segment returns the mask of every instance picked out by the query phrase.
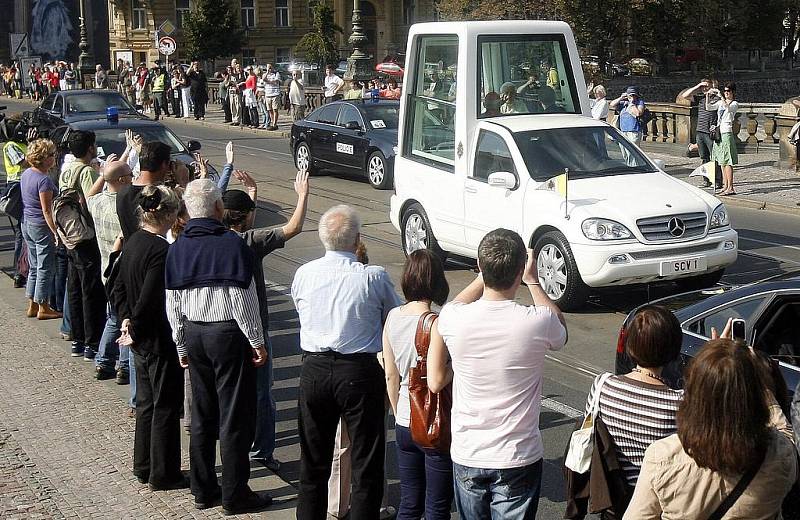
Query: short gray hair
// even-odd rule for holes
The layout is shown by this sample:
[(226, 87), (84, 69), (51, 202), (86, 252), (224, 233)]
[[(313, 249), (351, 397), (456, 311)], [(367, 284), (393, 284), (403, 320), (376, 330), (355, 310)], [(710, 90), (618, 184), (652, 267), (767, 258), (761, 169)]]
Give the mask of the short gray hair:
[(337, 205), (327, 210), (322, 216), (319, 223), (319, 236), (322, 243), (327, 251), (343, 251), (352, 250), (355, 245), (357, 236), (360, 232), (361, 223), (359, 217), (353, 208), (347, 205)]
[(205, 178), (195, 180), (189, 183), (186, 187), (184, 192), (183, 199), (188, 214), (190, 218), (206, 218), (215, 216), (215, 206), (217, 202), (221, 200), (221, 192), (215, 183), (209, 179)]
[(606, 96), (606, 90), (604, 86), (602, 85), (598, 85), (594, 87), (593, 91), (596, 97), (598, 94), (602, 94), (602, 96)]

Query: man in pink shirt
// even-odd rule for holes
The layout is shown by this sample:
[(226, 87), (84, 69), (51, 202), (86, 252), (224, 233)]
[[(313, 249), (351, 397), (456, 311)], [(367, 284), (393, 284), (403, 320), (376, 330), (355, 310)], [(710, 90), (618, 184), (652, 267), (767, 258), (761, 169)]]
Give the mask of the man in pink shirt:
[[(518, 233), (504, 229), (495, 229), (483, 238), (478, 249), (478, 263), (481, 274), (451, 302), (443, 307), (432, 337), (428, 363), (429, 388), (437, 392), (451, 376), (453, 380), (452, 433), (451, 457), (453, 461), (457, 506), (462, 518), (535, 519), (539, 499), (542, 469), (543, 448), (539, 428), (542, 375), (546, 351), (562, 349), (568, 336), (561, 312), (540, 287), (533, 251), (527, 250)], [(529, 306), (517, 303), (514, 296), (523, 281), (527, 286), (535, 305)], [(447, 369), (445, 347), (452, 361), (452, 377)]]

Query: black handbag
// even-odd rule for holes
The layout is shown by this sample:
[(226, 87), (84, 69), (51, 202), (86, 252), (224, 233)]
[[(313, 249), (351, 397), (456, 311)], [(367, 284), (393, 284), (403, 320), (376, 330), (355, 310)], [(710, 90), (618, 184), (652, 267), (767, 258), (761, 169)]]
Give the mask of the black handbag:
[(18, 221), (22, 220), (23, 207), (20, 184), (21, 183), (13, 181), (8, 183), (5, 192), (0, 198), (0, 213), (8, 216)]
[(714, 125), (710, 127), (711, 133), (710, 133), (712, 140), (717, 143), (721, 142), (721, 132), (719, 126), (720, 125)]

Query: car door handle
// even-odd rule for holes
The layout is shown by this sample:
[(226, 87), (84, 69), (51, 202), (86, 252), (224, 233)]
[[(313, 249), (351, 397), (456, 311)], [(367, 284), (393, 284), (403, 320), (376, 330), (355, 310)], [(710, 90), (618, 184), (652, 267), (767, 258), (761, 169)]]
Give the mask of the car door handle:
[(465, 186), (465, 191), (468, 193), (477, 193), (477, 188), (470, 186)]

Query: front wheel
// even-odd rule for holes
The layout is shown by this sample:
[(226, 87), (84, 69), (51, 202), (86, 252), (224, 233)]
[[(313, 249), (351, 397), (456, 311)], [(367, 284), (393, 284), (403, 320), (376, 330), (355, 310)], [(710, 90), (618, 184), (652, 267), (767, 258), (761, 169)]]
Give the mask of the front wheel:
[(419, 249), (428, 249), (438, 256), (444, 263), (448, 253), (442, 250), (433, 234), (430, 223), (424, 210), (419, 204), (415, 203), (409, 206), (402, 215), (402, 229), (401, 238), (403, 250), (406, 256)]
[(588, 290), (580, 275), (571, 249), (565, 237), (559, 232), (554, 231), (545, 234), (537, 241), (534, 247), (534, 252), (536, 256), (538, 276), (542, 288), (548, 296), (563, 311), (579, 309), (585, 302)]
[(301, 142), (296, 147), (294, 156), (296, 168), (301, 171), (307, 171), (311, 175), (316, 174), (316, 169), (313, 164), (313, 160), (310, 149), (305, 142)]
[(366, 168), (367, 177), (373, 188), (381, 190), (390, 189), (393, 183), (393, 173), (390, 164), (381, 151), (374, 151), (369, 157), (367, 161)]

